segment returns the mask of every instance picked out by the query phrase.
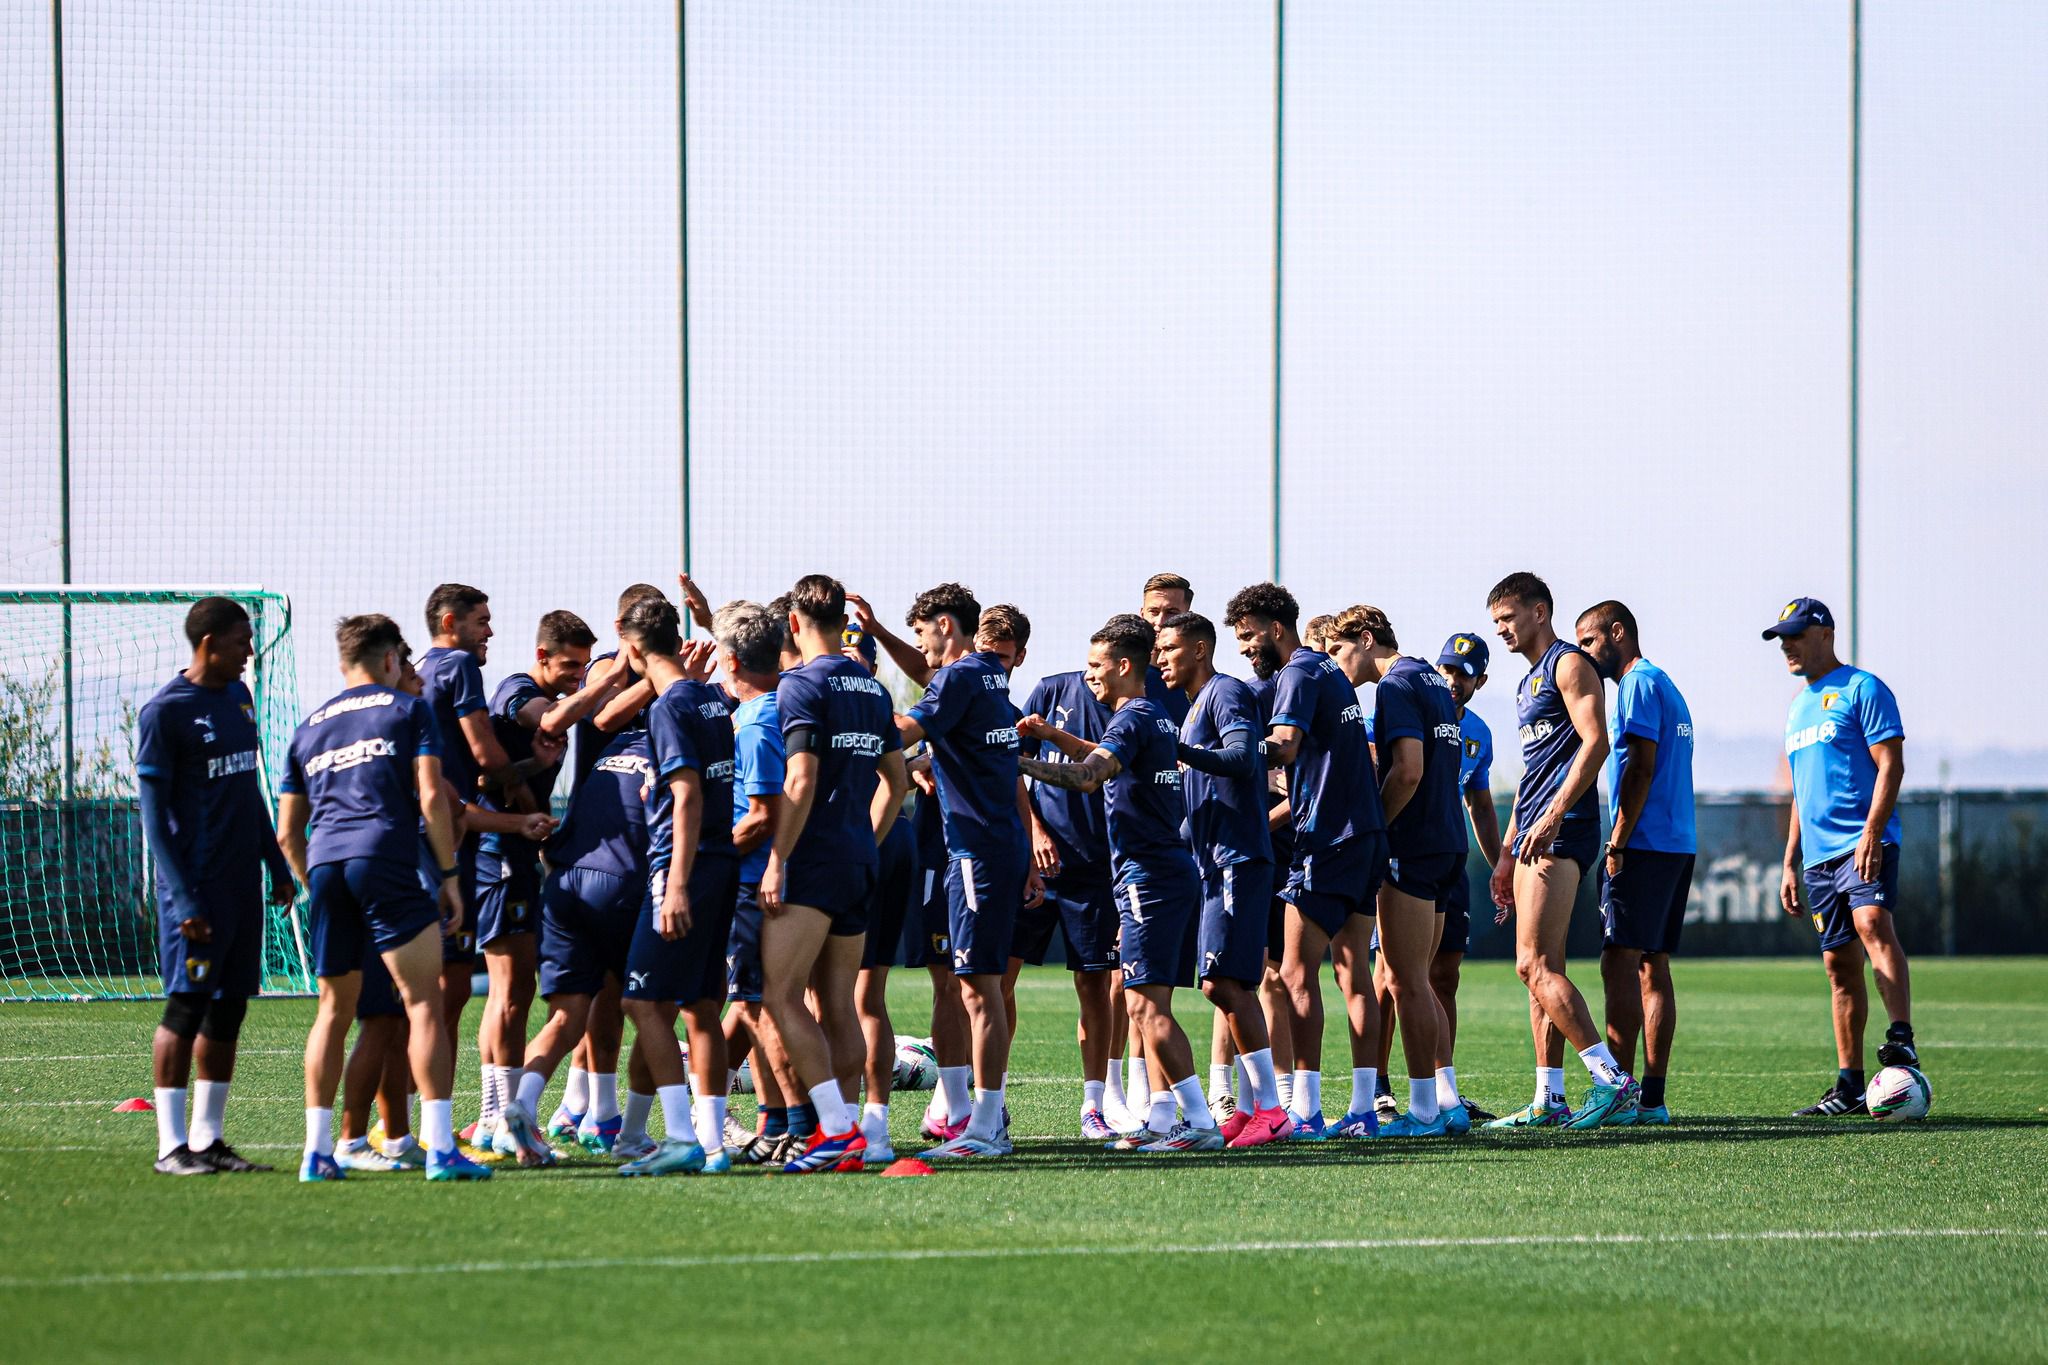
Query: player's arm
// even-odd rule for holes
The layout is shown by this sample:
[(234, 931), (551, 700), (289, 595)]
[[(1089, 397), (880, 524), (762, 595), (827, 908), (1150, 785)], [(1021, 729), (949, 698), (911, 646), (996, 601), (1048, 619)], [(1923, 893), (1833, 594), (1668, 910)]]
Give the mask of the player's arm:
[(308, 848), (307, 827), (310, 817), (310, 802), (305, 794), (294, 791), (285, 791), (280, 795), (277, 817), (278, 840), (283, 858), (292, 877), (302, 884), (308, 880), (307, 855)]
[(1601, 684), (1590, 662), (1580, 655), (1570, 654), (1560, 660), (1554, 676), (1580, 743), (1563, 783), (1549, 807), (1539, 814), (1524, 843), (1523, 861), (1531, 862), (1546, 855), (1562, 827), (1565, 816), (1595, 782), (1609, 752)]
[(614, 734), (623, 730), (653, 702), (655, 693), (652, 683), (643, 678), (623, 687), (600, 708), (592, 722), (603, 733)]
[(629, 676), (622, 659), (615, 657), (591, 663), (579, 690), (557, 700), (549, 706), (536, 731), (565, 742), (576, 724), (590, 718), (615, 695), (624, 679)]
[(1418, 788), (1424, 770), (1424, 757), (1421, 739), (1402, 734), (1381, 749), (1386, 759), (1381, 777), (1381, 795), (1385, 820), (1390, 824), (1405, 808)]
[(677, 579), (690, 620), (700, 629), (708, 633), (713, 631), (714, 617), (706, 595), (687, 571), (678, 572)]
[(1291, 767), (1298, 757), (1304, 733), (1300, 726), (1287, 723), (1277, 723), (1270, 728), (1265, 745), (1266, 760), (1269, 767)]
[(193, 942), (205, 942), (210, 940), (210, 926), (205, 917), (197, 912), (198, 903), (193, 894), (195, 881), (176, 844), (170, 817), (172, 798), (170, 779), (160, 774), (137, 773), (143, 828), (155, 863), (158, 880), (172, 893), (173, 903), (190, 911), (180, 923), (180, 933)]
[(1797, 808), (1796, 793), (1788, 809), (1789, 816), (1787, 841), (1781, 876), (1780, 902), (1787, 915), (1800, 915), (1799, 888), (1801, 865), (1801, 822)]
[(1097, 792), (1123, 769), (1116, 755), (1096, 746), (1083, 757), (1073, 762), (1054, 763), (1033, 759), (1019, 759), (1020, 769), (1024, 775), (1052, 786), (1074, 791)]
[(927, 686), (936, 672), (916, 645), (895, 635), (877, 619), (869, 603), (861, 595), (849, 594), (846, 600), (855, 624), (864, 632), (873, 637), (899, 669), (920, 686)]
[(1881, 875), (1883, 862), (1882, 846), (1883, 834), (1893, 815), (1903, 779), (1903, 737), (1893, 737), (1869, 746), (1869, 753), (1877, 768), (1868, 816), (1854, 856), (1858, 876), (1865, 881), (1874, 881)]
[(1476, 791), (1467, 789), (1464, 799), (1474, 835), (1479, 844), (1482, 855), (1490, 867), (1500, 863), (1503, 848), (1503, 842), (1496, 808), (1490, 790), (1482, 789)]
[(463, 809), (463, 832), (510, 834), (535, 842), (545, 841), (554, 831), (556, 823), (550, 815), (543, 813), (521, 813), (514, 811), (495, 811), (477, 804), (466, 804)]
[(732, 837), (736, 852), (742, 855), (750, 853), (771, 839), (778, 822), (778, 816), (783, 796), (779, 792), (762, 795), (749, 795), (747, 809), (734, 824)]
[(890, 750), (881, 756), (877, 768), (878, 784), (870, 810), (871, 822), (878, 848), (886, 838), (900, 814), (909, 783), (901, 750)]
[(1262, 777), (1265, 767), (1259, 744), (1255, 744), (1248, 729), (1233, 727), (1219, 736), (1220, 744), (1212, 749), (1176, 741), (1177, 756), (1180, 762), (1197, 771), (1220, 778), (1254, 781)]
[(426, 836), (439, 873), (439, 901), (444, 935), (451, 935), (462, 920), (464, 910), (459, 879), (456, 875), (458, 838), (455, 827), (455, 801), (442, 777), (440, 757), (432, 754), (419, 754), (415, 759), (415, 778), (419, 804), (426, 827)]
[(1518, 821), (1511, 808), (1509, 823), (1500, 848), (1494, 860), (1494, 869), (1489, 881), (1489, 893), (1500, 913), (1496, 917), (1496, 923), (1504, 922), (1513, 905), (1512, 879), (1515, 860), (1513, 853), (1519, 836)]
[(1622, 869), (1626, 846), (1639, 820), (1651, 786), (1658, 748), (1657, 742), (1639, 734), (1624, 735), (1626, 758), (1621, 770), (1621, 778), (1614, 796), (1615, 812), (1606, 857), (1607, 869), (1610, 876), (1618, 875)]
[(673, 798), (671, 818), (673, 856), (664, 885), (663, 901), (657, 910), (655, 927), (664, 939), (673, 941), (684, 936), (692, 925), (687, 887), (693, 868), (702, 822), (704, 799), (701, 779), (695, 768), (682, 767), (666, 778)]
[(1083, 761), (1097, 748), (1093, 742), (1083, 739), (1051, 724), (1038, 715), (1032, 714), (1021, 718), (1017, 726), (1019, 733), (1028, 739), (1052, 744), (1072, 761), (1078, 763)]

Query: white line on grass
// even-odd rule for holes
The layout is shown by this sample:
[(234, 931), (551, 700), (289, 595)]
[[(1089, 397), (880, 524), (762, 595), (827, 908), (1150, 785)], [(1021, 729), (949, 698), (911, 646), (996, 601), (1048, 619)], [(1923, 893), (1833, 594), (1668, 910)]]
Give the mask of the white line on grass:
[(1375, 1238), (1129, 1246), (1102, 1244), (1026, 1247), (915, 1248), (662, 1257), (631, 1257), (257, 1268), (204, 1271), (160, 1271), (40, 1277), (0, 1276), (0, 1289), (22, 1289), (387, 1278), (427, 1274), (459, 1275), (631, 1269), (687, 1269), (760, 1266), (1127, 1256), (1197, 1256), (1360, 1251), (1553, 1247), (1593, 1247), (1784, 1242), (1864, 1242), (1936, 1239), (2048, 1239), (2048, 1229), (1945, 1229), (1840, 1230), (1792, 1229), (1685, 1234), (1620, 1234)]
[[(140, 1046), (135, 1050), (112, 1054), (34, 1055), (0, 1057), (0, 1064), (25, 1064), (43, 1062), (97, 1061), (108, 1060), (134, 1061), (144, 1054)], [(303, 1055), (304, 1048), (263, 1049), (237, 1048), (237, 1057)]]

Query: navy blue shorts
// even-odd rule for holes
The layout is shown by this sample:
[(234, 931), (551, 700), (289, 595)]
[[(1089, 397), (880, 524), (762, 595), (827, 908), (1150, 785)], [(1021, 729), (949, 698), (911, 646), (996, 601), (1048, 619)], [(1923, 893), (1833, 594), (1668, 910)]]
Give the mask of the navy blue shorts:
[(1261, 860), (1223, 866), (1201, 876), (1201, 904), (1197, 940), (1200, 979), (1222, 978), (1253, 986), (1263, 978), (1266, 955), (1266, 912), (1272, 901), (1274, 870), (1270, 861)]
[(1120, 950), (1123, 986), (1192, 986), (1195, 981), (1195, 963), (1202, 894), (1201, 880), (1189, 870), (1188, 874), (1170, 874), (1141, 881), (1127, 881), (1116, 888), (1121, 934)]
[(736, 1002), (758, 1003), (762, 1000), (764, 983), (761, 950), (762, 913), (757, 899), (758, 883), (746, 882), (738, 885), (733, 917), (728, 934), (725, 963), (726, 967), (727, 999)]
[(1353, 915), (1376, 915), (1376, 895), (1387, 868), (1387, 842), (1382, 831), (1355, 836), (1337, 847), (1301, 857), (1291, 871), (1283, 897), (1327, 936), (1335, 937)]
[(1389, 859), (1386, 883), (1407, 896), (1432, 903), (1441, 912), (1453, 886), (1464, 880), (1466, 855), (1460, 852), (1427, 854)]
[(1621, 875), (1609, 878), (1604, 857), (1599, 868), (1600, 907), (1603, 923), (1603, 946), (1667, 954), (1678, 950), (1695, 864), (1695, 854), (1631, 849), (1623, 851)]
[(528, 855), (510, 861), (495, 854), (479, 853), (477, 860), (476, 940), (479, 947), (485, 947), (507, 934), (537, 932), (540, 918), (541, 882), (538, 863)]
[(862, 966), (866, 968), (896, 966), (902, 959), (906, 924), (919, 917), (916, 912), (921, 889), (913, 821), (899, 817), (879, 848), (880, 859), (870, 908)]
[(1010, 952), (1011, 959), (1041, 966), (1047, 959), (1055, 933), (1061, 937), (1065, 965), (1070, 971), (1095, 972), (1114, 970), (1120, 961), (1117, 945), (1119, 919), (1115, 894), (1107, 867), (1069, 866), (1045, 882), (1045, 897), (1039, 905), (1020, 909)]
[(1439, 909), (1444, 914), (1437, 954), (1463, 954), (1470, 949), (1470, 894), (1471, 880), (1465, 860), (1461, 858), (1458, 875), (1439, 904)]
[(666, 940), (654, 922), (670, 867), (653, 872), (635, 917), (626, 963), (625, 998), (686, 1004), (725, 997), (724, 952), (729, 940), (737, 895), (738, 858), (707, 853), (698, 851), (687, 888), (692, 927), (677, 940)]
[(554, 870), (542, 888), (538, 953), (540, 994), (547, 998), (558, 994), (594, 995), (600, 992), (608, 975), (624, 982), (636, 915), (643, 896), (640, 880), (595, 869), (572, 867)]
[[(466, 838), (458, 845), (456, 865), (458, 869), (457, 879), (463, 898), (463, 914), (453, 935), (443, 937), (443, 964), (474, 964), (477, 960), (478, 889), (476, 871), (478, 848), (475, 838)], [(419, 881), (430, 901), (437, 897), (440, 880), (432, 851), (423, 837), (420, 843)]]
[(372, 949), (366, 952), (362, 960), (362, 977), (355, 1014), (358, 1021), (387, 1017), (402, 1017), (405, 1013), (403, 1002), (394, 980), (379, 953)]
[(263, 872), (259, 863), (239, 876), (196, 887), (197, 910), (206, 920), (211, 931), (208, 943), (188, 942), (178, 927), (190, 910), (183, 907), (167, 907), (159, 899), (159, 943), (160, 969), (166, 993), (194, 993), (231, 999), (252, 997), (260, 992), (266, 915), (263, 894)]
[[(918, 866), (916, 873), (917, 905), (904, 930), (902, 966), (910, 967), (951, 966), (951, 946), (946, 885), (946, 863), (941, 863)], [(920, 854), (928, 852), (920, 845)]]
[[(1551, 856), (1569, 859), (1579, 864), (1581, 877), (1592, 871), (1602, 859), (1602, 837), (1598, 820), (1566, 819), (1559, 836), (1546, 851)], [(1518, 836), (1513, 854), (1519, 858), (1526, 836)]]
[(1819, 946), (1824, 952), (1843, 946), (1859, 937), (1853, 923), (1853, 910), (1865, 906), (1876, 906), (1893, 913), (1897, 899), (1899, 846), (1885, 843), (1880, 874), (1875, 882), (1864, 882), (1855, 869), (1853, 851), (1803, 869), (1810, 917), (1819, 938)]
[(952, 857), (946, 869), (948, 924), (955, 975), (1000, 975), (1007, 970), (1028, 868), (1021, 848), (1014, 853)]
[(402, 863), (378, 858), (352, 858), (313, 867), (309, 875), (309, 948), (319, 977), (338, 976), (359, 971), (366, 951), (386, 952), (398, 949), (438, 923), (439, 916), (435, 901), (422, 887), (416, 870)]
[(785, 868), (783, 899), (784, 906), (804, 906), (824, 913), (830, 921), (829, 935), (836, 937), (851, 937), (866, 934), (877, 875), (877, 868), (850, 865), (800, 864)]

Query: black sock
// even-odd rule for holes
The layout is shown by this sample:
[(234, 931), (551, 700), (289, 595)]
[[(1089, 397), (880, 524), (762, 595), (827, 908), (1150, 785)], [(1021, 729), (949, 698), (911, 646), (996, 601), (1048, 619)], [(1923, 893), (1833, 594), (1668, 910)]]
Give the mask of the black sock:
[(1666, 1078), (1662, 1076), (1644, 1076), (1640, 1081), (1641, 1094), (1639, 1104), (1645, 1108), (1655, 1108), (1663, 1106), (1665, 1101)]
[(1912, 1043), (1914, 1038), (1913, 1030), (1910, 1022), (1900, 1021), (1893, 1021), (1887, 1031), (1887, 1040), (1908, 1043)]
[(1865, 1073), (1860, 1069), (1841, 1068), (1838, 1072), (1838, 1087), (1843, 1093), (1852, 1097), (1861, 1096), (1865, 1090)]

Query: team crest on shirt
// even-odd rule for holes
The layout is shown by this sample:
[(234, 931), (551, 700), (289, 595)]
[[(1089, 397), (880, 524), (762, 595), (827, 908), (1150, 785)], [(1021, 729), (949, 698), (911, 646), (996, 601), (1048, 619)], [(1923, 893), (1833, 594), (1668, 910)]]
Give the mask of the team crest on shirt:
[(186, 964), (186, 973), (190, 981), (195, 984), (201, 984), (205, 982), (210, 973), (210, 960), (188, 958)]
[(521, 900), (508, 903), (508, 909), (513, 923), (524, 923), (527, 918), (528, 907), (525, 901)]
[(1840, 698), (1840, 693), (1836, 691), (1827, 691), (1822, 694), (1821, 703), (1823, 710), (1831, 710)]
[(1542, 674), (1535, 674), (1530, 677), (1527, 689), (1529, 694), (1532, 698), (1538, 695), (1544, 690), (1546, 680)]
[(1480, 747), (1478, 741), (1474, 740), (1465, 740), (1464, 746), (1466, 757), (1475, 758), (1479, 757)]
[(255, 719), (253, 704), (246, 702), (241, 704), (240, 708), (246, 718), (253, 723)]
[(1799, 604), (1796, 600), (1789, 603), (1782, 609), (1778, 620), (1782, 622), (1791, 618), (1797, 611)]

